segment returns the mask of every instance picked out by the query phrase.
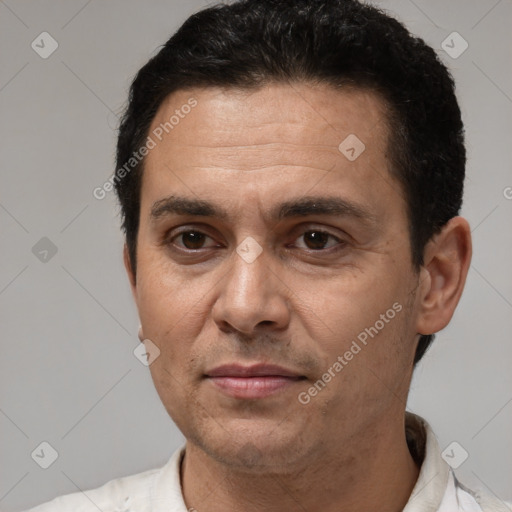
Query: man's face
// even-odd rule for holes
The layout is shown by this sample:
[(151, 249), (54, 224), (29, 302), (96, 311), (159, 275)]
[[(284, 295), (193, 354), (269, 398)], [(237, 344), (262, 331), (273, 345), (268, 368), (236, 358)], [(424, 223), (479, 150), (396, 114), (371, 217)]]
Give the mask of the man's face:
[[(133, 290), (144, 334), (161, 352), (149, 368), (163, 404), (186, 438), (218, 461), (250, 468), (253, 463), (264, 470), (279, 465), (296, 466), (322, 456), (359, 435), (373, 435), (382, 425), (401, 421), (412, 371), (418, 309), (414, 296), (419, 276), (413, 271), (405, 201), (399, 183), (390, 175), (384, 108), (376, 94), (359, 90), (337, 91), (326, 86), (288, 85), (281, 84), (250, 92), (210, 88), (180, 91), (170, 96), (159, 110), (148, 133), (157, 144), (146, 157), (143, 179), (137, 253), (137, 281)], [(261, 376), (245, 377), (217, 369), (224, 364), (248, 368), (257, 364), (275, 364), (291, 372), (264, 370)], [(211, 210), (172, 209), (170, 196), (211, 204)], [(326, 198), (339, 202), (339, 208), (324, 209)], [(225, 216), (210, 215), (214, 209), (223, 211)], [(174, 115), (173, 123), (161, 128)]]

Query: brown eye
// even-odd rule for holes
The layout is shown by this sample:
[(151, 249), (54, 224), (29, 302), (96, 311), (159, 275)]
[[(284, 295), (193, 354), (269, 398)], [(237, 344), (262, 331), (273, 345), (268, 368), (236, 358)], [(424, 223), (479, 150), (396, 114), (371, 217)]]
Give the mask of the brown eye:
[(181, 233), (182, 240), (185, 247), (189, 249), (200, 249), (206, 237), (203, 233), (193, 231)]
[[(204, 248), (205, 240), (212, 238), (201, 232), (193, 230), (188, 230), (177, 234), (171, 238), (167, 241), (167, 245), (174, 245), (181, 249), (198, 250)], [(181, 243), (177, 243), (177, 241), (181, 241)]]
[(309, 231), (304, 234), (304, 239), (308, 248), (313, 249), (323, 249), (325, 245), (326, 245), (330, 235), (329, 234), (316, 231)]
[(305, 249), (318, 250), (328, 249), (330, 247), (326, 247), (330, 238), (335, 241), (339, 242), (341, 241), (329, 233), (323, 231), (317, 230), (310, 230), (303, 233), (299, 239), (304, 239)]

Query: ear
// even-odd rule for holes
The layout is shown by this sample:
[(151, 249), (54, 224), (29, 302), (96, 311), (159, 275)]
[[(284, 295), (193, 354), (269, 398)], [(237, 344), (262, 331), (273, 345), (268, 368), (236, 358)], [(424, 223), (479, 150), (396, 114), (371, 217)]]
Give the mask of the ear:
[(462, 293), (471, 261), (472, 252), (471, 233), (468, 222), (463, 217), (453, 217), (443, 228), (441, 232), (436, 235), (427, 243), (424, 253), (424, 263), (420, 275), (420, 293), (416, 326), (417, 332), (424, 335), (436, 333), (447, 326), (453, 315)]
[(128, 248), (125, 242), (123, 250), (123, 256), (124, 264), (129, 280), (133, 297), (136, 303), (136, 282), (135, 275), (133, 271), (130, 259)]

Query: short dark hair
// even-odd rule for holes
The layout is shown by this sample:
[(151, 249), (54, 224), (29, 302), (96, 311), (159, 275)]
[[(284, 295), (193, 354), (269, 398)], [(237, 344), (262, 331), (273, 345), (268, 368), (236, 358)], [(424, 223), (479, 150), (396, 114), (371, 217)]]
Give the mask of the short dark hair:
[[(140, 212), (141, 179), (144, 159), (137, 163), (130, 172), (119, 173), (120, 169), (145, 142), (153, 119), (165, 98), (175, 91), (200, 87), (217, 87), (241, 89), (255, 89), (270, 83), (291, 82), (323, 83), (337, 87), (348, 85), (372, 90), (382, 96), (388, 112), (387, 121), (389, 129), (388, 152), (393, 176), (401, 183), (408, 210), (412, 262), (417, 272), (422, 264), (425, 244), (453, 217), (459, 214), (462, 201), (466, 156), (463, 125), (452, 76), (433, 50), (421, 38), (415, 37), (398, 21), (378, 8), (352, 0), (239, 0), (229, 4), (219, 4), (194, 13), (151, 59), (140, 69), (131, 85), (128, 104), (120, 123), (114, 186), (121, 205), (122, 227), (125, 234), (132, 270), (136, 275), (136, 251)], [(414, 359), (414, 365), (419, 361), (433, 340), (434, 334), (421, 336)]]

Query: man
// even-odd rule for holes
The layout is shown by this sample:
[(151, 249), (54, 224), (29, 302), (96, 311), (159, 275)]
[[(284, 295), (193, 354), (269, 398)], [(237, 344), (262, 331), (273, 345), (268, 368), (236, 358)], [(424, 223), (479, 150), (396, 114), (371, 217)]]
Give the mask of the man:
[(145, 343), (152, 377), (163, 404), (188, 441), (164, 467), (109, 482), (96, 490), (61, 497), (33, 511), (299, 511), (507, 511), (506, 504), (460, 485), (446, 462), (427, 422), (405, 410), (412, 372), (438, 331), (448, 325), (462, 293), (471, 258), (471, 241), (469, 223), (460, 216), (465, 166), (463, 127), (451, 77), (432, 49), (409, 34), (401, 24), (376, 9), (353, 0), (258, 0), (208, 8), (192, 16), (135, 77), (119, 134), (116, 172), (112, 180), (120, 199), (125, 236), (124, 260), (141, 321), (140, 339)]

